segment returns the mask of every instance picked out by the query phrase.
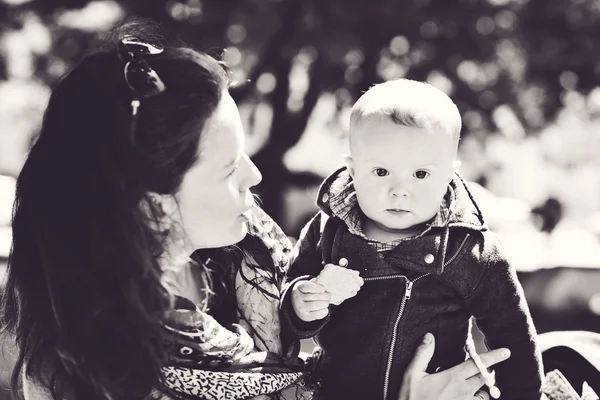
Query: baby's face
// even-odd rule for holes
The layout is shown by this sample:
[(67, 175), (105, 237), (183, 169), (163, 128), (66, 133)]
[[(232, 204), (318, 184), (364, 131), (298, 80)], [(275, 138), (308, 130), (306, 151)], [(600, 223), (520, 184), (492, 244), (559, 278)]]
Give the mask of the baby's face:
[(352, 131), (351, 158), (350, 165), (358, 202), (365, 215), (381, 229), (391, 232), (405, 230), (429, 220), (437, 213), (453, 173), (456, 150), (456, 145), (450, 135), (441, 131), (398, 125), (391, 121), (364, 121)]

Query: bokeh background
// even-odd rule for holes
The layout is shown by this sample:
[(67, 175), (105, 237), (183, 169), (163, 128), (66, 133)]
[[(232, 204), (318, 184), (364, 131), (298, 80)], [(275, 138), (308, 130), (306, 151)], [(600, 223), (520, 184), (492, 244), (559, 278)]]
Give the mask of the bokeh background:
[[(530, 305), (538, 331), (583, 329), (600, 332), (600, 39), (600, 0), (176, 0), (166, 1), (144, 0), (0, 0), (0, 278), (4, 271), (10, 247), (10, 219), (15, 180), (38, 130), (52, 86), (119, 21), (132, 16), (152, 19), (161, 24), (165, 37), (172, 43), (186, 44), (220, 57), (230, 65), (237, 85), (231, 92), (238, 103), (247, 134), (247, 150), (264, 175), (258, 190), (265, 208), (293, 239), (315, 210), (314, 199), (319, 181), (340, 164), (347, 149), (347, 126), (350, 106), (370, 85), (388, 79), (403, 77), (426, 81), (445, 91), (455, 100), (465, 121), (460, 148), (461, 172), (472, 183), (489, 226), (498, 231), (516, 267)], [(5, 386), (12, 364), (9, 342), (0, 361), (0, 384)], [(0, 399), (9, 397), (0, 389)]]

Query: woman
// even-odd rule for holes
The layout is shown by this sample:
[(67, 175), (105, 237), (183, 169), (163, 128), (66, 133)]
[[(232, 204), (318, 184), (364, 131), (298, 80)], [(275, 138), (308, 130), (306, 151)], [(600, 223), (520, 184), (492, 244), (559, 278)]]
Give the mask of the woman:
[[(13, 392), (22, 375), (25, 399), (246, 398), (274, 393), (284, 398), (302, 397), (310, 393), (295, 343), (288, 343), (279, 330), (278, 297), (290, 247), (278, 227), (254, 204), (250, 188), (260, 182), (260, 173), (244, 152), (244, 138), (238, 110), (227, 90), (230, 79), (220, 63), (207, 55), (184, 48), (160, 48), (132, 23), (118, 29), (103, 51), (85, 58), (53, 91), (40, 134), (19, 177), (13, 224), (13, 244), (3, 300), (3, 328), (15, 336), (19, 352), (13, 379)], [(406, 399), (470, 399), (481, 384), (480, 373), (468, 362), (440, 374), (424, 375), (430, 343), (418, 351), (409, 374), (405, 376)], [(483, 356), (489, 366), (506, 358), (497, 351)]]

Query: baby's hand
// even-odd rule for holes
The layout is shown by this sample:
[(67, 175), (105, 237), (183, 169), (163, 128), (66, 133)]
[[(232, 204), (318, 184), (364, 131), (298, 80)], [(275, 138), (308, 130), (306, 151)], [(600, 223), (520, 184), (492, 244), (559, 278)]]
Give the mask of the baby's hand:
[(299, 318), (303, 321), (308, 322), (325, 318), (329, 312), (328, 307), (332, 296), (327, 292), (323, 286), (313, 280), (308, 281), (304, 280), (295, 284), (292, 289), (291, 300), (294, 311)]
[(363, 279), (359, 275), (358, 271), (344, 268), (348, 262), (345, 258), (341, 258), (339, 266), (334, 264), (326, 264), (320, 274), (313, 281), (323, 286), (327, 292), (331, 294), (331, 304), (338, 305), (347, 299), (356, 295), (358, 291), (364, 283)]

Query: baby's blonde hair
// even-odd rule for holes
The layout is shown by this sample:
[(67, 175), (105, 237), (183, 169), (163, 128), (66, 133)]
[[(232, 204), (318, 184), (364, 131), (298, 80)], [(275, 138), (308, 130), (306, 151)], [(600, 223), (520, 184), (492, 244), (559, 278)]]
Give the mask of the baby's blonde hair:
[(427, 83), (406, 79), (397, 79), (374, 85), (361, 96), (352, 107), (350, 121), (350, 138), (355, 127), (368, 120), (383, 121), (388, 119), (399, 125), (428, 129), (440, 129), (449, 134), (458, 143), (462, 124), (459, 110), (452, 100), (442, 91)]

